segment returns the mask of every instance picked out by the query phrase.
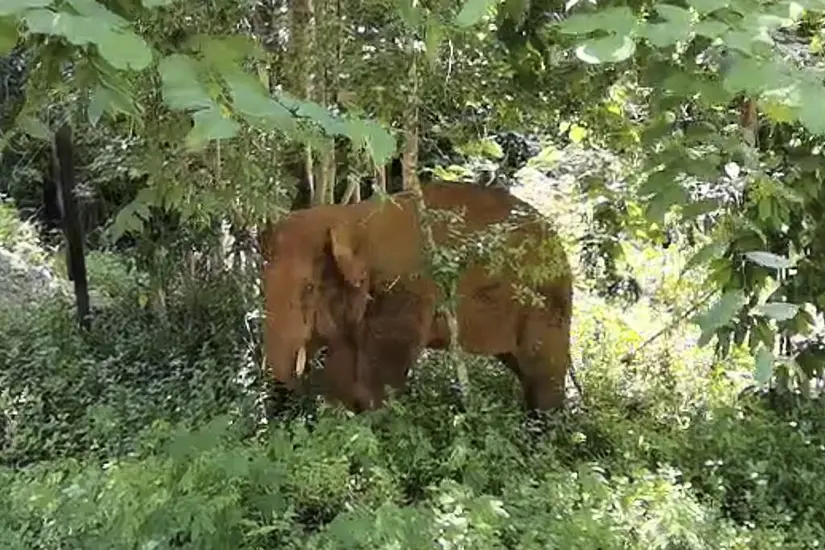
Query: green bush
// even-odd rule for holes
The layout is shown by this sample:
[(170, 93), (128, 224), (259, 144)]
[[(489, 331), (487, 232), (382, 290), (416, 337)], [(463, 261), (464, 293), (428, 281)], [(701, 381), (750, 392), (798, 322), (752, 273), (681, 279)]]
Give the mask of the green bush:
[(198, 423), (248, 405), (247, 400), (255, 398), (236, 380), (249, 359), (240, 286), (232, 281), (212, 281), (188, 294), (175, 296), (162, 316), (138, 304), (139, 292), (125, 292), (115, 304), (96, 311), (91, 332), (83, 334), (76, 328), (70, 306), (58, 298), (47, 300), (27, 312), (19, 311), (0, 317), (0, 388), (0, 401), (4, 414), (0, 460), (13, 464), (71, 456), (122, 454), (130, 450), (139, 431), (157, 419)]
[[(147, 279), (115, 258), (100, 255), (91, 260), (90, 281), (112, 299), (96, 309), (93, 329), (85, 335), (76, 328), (70, 306), (56, 298), (29, 310), (0, 314), (0, 484), (0, 540), (3, 548), (370, 549), (374, 548), (525, 549), (814, 549), (825, 540), (825, 407), (810, 398), (780, 401), (757, 394), (740, 395), (743, 385), (727, 374), (753, 368), (745, 354), (735, 354), (722, 364), (692, 344), (696, 335), (683, 326), (638, 351), (633, 360), (621, 360), (662, 325), (654, 303), (620, 309), (585, 294), (577, 298), (573, 349), (583, 393), (568, 410), (536, 419), (522, 413), (516, 378), (493, 359), (430, 353), (414, 371), (409, 390), (383, 410), (356, 416), (310, 399), (283, 396), (264, 423), (261, 402), (266, 386), (256, 375), (258, 337), (246, 321), (252, 298), (243, 279), (224, 276), (176, 287), (160, 310), (146, 302)], [(455, 361), (465, 361), (472, 385), (466, 399), (456, 390)], [(666, 279), (667, 295), (680, 296), (679, 283)]]

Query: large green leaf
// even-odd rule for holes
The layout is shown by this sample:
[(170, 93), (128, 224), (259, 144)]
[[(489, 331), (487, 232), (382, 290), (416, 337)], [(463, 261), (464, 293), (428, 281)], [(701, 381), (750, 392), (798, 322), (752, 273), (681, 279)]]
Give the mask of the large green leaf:
[(127, 70), (129, 69), (137, 71), (147, 68), (152, 63), (152, 53), (145, 41), (133, 32), (126, 30), (117, 31), (113, 30), (103, 34), (97, 42), (97, 46), (100, 53), (111, 65), (119, 69)]
[(162, 82), (162, 96), (166, 104), (172, 109), (191, 110), (207, 108), (214, 105), (214, 101), (201, 82), (198, 72), (198, 62), (191, 57), (181, 54), (173, 54), (160, 60), (158, 69)]
[(726, 7), (731, 3), (727, 0), (687, 0), (687, 3), (695, 9), (699, 14), (709, 13)]
[(30, 9), (44, 8), (52, 5), (53, 0), (2, 0), (0, 3), (0, 16), (14, 15)]
[(50, 141), (52, 138), (52, 134), (48, 126), (35, 116), (23, 115), (18, 119), (17, 124), (21, 130), (31, 137), (45, 141)]
[(102, 84), (97, 84), (93, 90), (87, 110), (87, 116), (91, 125), (95, 126), (104, 113), (108, 112), (113, 115), (121, 113), (133, 116), (139, 115), (135, 107), (133, 99), (120, 90), (115, 87)]
[(270, 97), (258, 80), (238, 69), (222, 74), (225, 80), (232, 96), (234, 107), (247, 122), (255, 126), (270, 130), (278, 130), (290, 134), (296, 130), (296, 121), (292, 113), (284, 106)]
[(799, 110), (799, 121), (810, 131), (817, 134), (825, 135), (825, 89), (819, 84), (806, 84), (800, 87), (800, 96), (801, 106)]
[(130, 23), (125, 19), (109, 10), (94, 0), (67, 0), (68, 4), (80, 15), (84, 16), (104, 22), (109, 26), (119, 28), (126, 28)]
[(796, 315), (799, 310), (800, 305), (783, 302), (769, 302), (753, 308), (756, 313), (764, 315), (778, 321), (786, 321), (791, 319)]
[(769, 349), (761, 345), (755, 357), (755, 366), (754, 379), (760, 384), (764, 384), (768, 382), (773, 375), (774, 361), (774, 355)]
[(395, 138), (381, 125), (377, 122), (368, 120), (353, 120), (349, 122), (349, 138), (354, 142), (366, 148), (373, 160), (378, 165), (383, 165), (387, 163), (396, 152), (397, 144)]
[(120, 69), (142, 70), (150, 65), (152, 59), (151, 52), (143, 39), (127, 29), (118, 29), (109, 24), (107, 20), (92, 16), (76, 15), (64, 12), (59, 12), (43, 9), (38, 9), (25, 12), (23, 19), (32, 33), (45, 34), (65, 37), (71, 44), (80, 46), (88, 44), (95, 44), (103, 58), (113, 66)]
[(720, 36), (729, 30), (730, 26), (725, 23), (715, 19), (708, 18), (695, 24), (693, 28), (695, 33), (700, 36), (704, 36), (708, 38), (714, 39)]
[(682, 271), (682, 275), (698, 266), (706, 263), (714, 259), (721, 257), (728, 245), (728, 243), (720, 240), (718, 241), (714, 241), (700, 248), (686, 263)]
[(220, 107), (216, 105), (209, 108), (198, 111), (193, 114), (193, 119), (194, 125), (185, 138), (186, 146), (191, 150), (201, 149), (208, 142), (214, 140), (228, 139), (235, 136), (239, 128), (239, 124), (228, 115), (224, 115)]
[(694, 322), (699, 325), (704, 334), (709, 334), (726, 325), (738, 314), (747, 301), (745, 294), (741, 289), (735, 289), (724, 293), (714, 305), (706, 311), (694, 317)]
[(261, 44), (249, 36), (241, 35), (219, 36), (204, 34), (198, 34), (188, 41), (188, 45), (201, 52), (205, 61), (221, 72), (236, 70), (246, 57), (260, 59), (266, 56)]
[(680, 41), (685, 40), (690, 36), (692, 20), (692, 16), (689, 11), (679, 7), (667, 4), (659, 4), (655, 6), (657, 11), (666, 21), (663, 23), (641, 25), (639, 34), (647, 39), (655, 46), (660, 48), (670, 46)]
[(592, 64), (597, 64), (609, 62), (618, 62), (626, 60), (635, 53), (636, 45), (634, 40), (628, 36), (610, 35), (609, 36), (586, 40), (576, 48), (576, 56), (584, 62)]
[(422, 12), (420, 6), (414, 6), (412, 0), (397, 0), (396, 5), (399, 14), (407, 29), (412, 30), (416, 30), (422, 19)]
[(794, 263), (787, 258), (779, 255), (764, 251), (751, 251), (744, 253), (744, 256), (753, 262), (761, 266), (773, 269), (785, 269), (793, 267)]
[(626, 5), (606, 8), (592, 13), (575, 13), (558, 24), (559, 31), (568, 34), (588, 34), (597, 30), (601, 30), (624, 36), (629, 35), (634, 29), (638, 22), (636, 17)]
[(465, 0), (463, 5), (455, 20), (456, 25), (460, 27), (469, 27), (479, 22), (492, 6), (497, 5), (500, 0)]
[(664, 217), (671, 208), (676, 205), (682, 205), (688, 202), (689, 196), (683, 187), (677, 181), (671, 181), (668, 185), (659, 190), (648, 203), (645, 214), (647, 219), (660, 225), (664, 224)]

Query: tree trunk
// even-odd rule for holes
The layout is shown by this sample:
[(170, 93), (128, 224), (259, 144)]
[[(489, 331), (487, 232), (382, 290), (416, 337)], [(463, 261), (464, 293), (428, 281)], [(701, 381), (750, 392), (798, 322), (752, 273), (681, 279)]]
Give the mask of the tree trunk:
[(75, 181), (72, 134), (71, 127), (68, 122), (63, 122), (54, 134), (53, 151), (53, 163), (55, 179), (62, 218), (62, 224), (67, 246), (67, 270), (69, 279), (74, 283), (78, 319), (80, 326), (86, 329), (90, 328), (90, 304), (85, 260), (84, 239), (83, 229), (74, 195)]

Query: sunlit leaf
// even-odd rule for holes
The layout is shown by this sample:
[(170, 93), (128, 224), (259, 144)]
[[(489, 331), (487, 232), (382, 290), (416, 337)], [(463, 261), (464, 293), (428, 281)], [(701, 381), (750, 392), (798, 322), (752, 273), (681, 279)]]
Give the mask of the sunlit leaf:
[(610, 35), (610, 36), (587, 40), (576, 48), (576, 56), (584, 62), (592, 64), (598, 64), (608, 62), (618, 62), (626, 60), (635, 53), (636, 45), (634, 40), (627, 36)]
[(711, 333), (729, 323), (741, 310), (747, 301), (747, 298), (742, 290), (738, 289), (725, 292), (713, 306), (706, 311), (696, 316), (694, 320), (700, 327), (704, 333)]
[(700, 265), (707, 263), (712, 260), (721, 257), (727, 247), (727, 243), (722, 241), (714, 241), (700, 248), (686, 263), (682, 271), (682, 275)]
[(767, 268), (776, 269), (785, 269), (793, 267), (794, 263), (787, 258), (770, 252), (762, 251), (751, 251), (744, 253), (744, 256), (753, 262)]
[(778, 321), (786, 321), (793, 318), (799, 310), (799, 305), (785, 302), (770, 302), (756, 307), (754, 310), (756, 313), (764, 315)]
[(774, 356), (772, 352), (764, 346), (761, 346), (755, 357), (755, 366), (754, 379), (760, 384), (765, 384), (770, 380), (773, 374), (774, 364)]
[(177, 0), (142, 0), (142, 3), (145, 8), (149, 8), (162, 7), (168, 6), (173, 4)]
[(572, 142), (577, 143), (581, 143), (587, 135), (587, 130), (579, 125), (573, 124), (570, 128), (568, 135)]

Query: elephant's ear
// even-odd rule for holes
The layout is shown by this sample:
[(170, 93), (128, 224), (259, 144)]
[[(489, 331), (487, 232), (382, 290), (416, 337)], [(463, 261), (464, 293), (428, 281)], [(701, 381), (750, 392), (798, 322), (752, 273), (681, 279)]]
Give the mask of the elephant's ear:
[(358, 288), (365, 284), (367, 276), (367, 268), (365, 262), (356, 255), (352, 228), (346, 225), (340, 225), (329, 228), (329, 235), (332, 255), (339, 271), (347, 282), (354, 287)]

